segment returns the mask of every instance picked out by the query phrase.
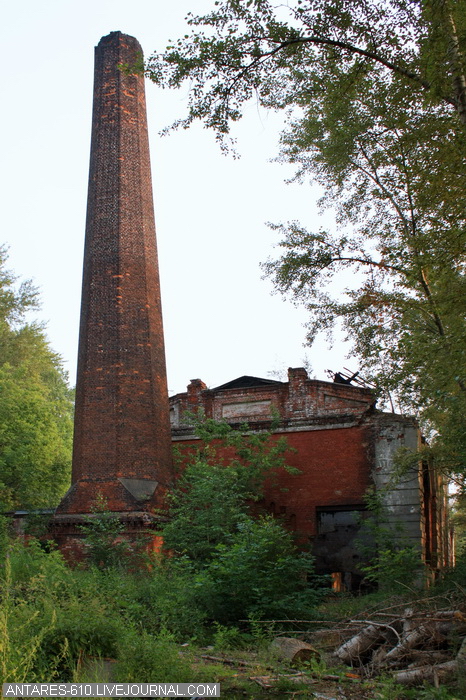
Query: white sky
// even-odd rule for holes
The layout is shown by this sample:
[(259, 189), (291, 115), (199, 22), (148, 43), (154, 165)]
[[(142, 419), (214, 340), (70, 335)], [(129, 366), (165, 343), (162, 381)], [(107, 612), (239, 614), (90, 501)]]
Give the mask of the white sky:
[[(319, 193), (308, 185), (287, 185), (283, 182), (293, 171), (269, 160), (276, 155), (281, 116), (251, 107), (235, 132), (242, 157), (238, 161), (221, 155), (213, 134), (197, 127), (162, 138), (157, 135), (161, 128), (185, 113), (186, 93), (162, 91), (147, 81), (146, 89), (165, 331), (169, 392), (183, 392), (190, 379), (199, 377), (213, 387), (245, 374), (265, 377), (290, 366), (301, 366), (306, 356), (317, 378), (326, 379), (325, 368), (336, 370), (355, 364), (345, 359), (341, 346), (330, 351), (323, 341), (308, 349), (303, 348), (305, 313), (272, 293), (271, 282), (262, 280), (259, 264), (273, 254), (276, 236), (264, 223), (298, 219), (310, 228), (320, 227), (316, 203)], [(94, 48), (102, 36), (118, 29), (139, 39), (146, 56), (165, 47), (168, 40), (186, 33), (184, 18), (188, 11), (199, 13), (213, 6), (213, 0), (176, 0), (170, 3), (153, 0), (2, 0), (3, 48), (1, 134), (2, 140), (1, 209), (4, 226), (0, 241), (10, 247), (9, 267), (21, 278), (32, 278), (41, 291), (42, 307), (39, 317), (46, 322), (52, 348), (62, 355), (73, 385), (75, 380), (91, 124)]]

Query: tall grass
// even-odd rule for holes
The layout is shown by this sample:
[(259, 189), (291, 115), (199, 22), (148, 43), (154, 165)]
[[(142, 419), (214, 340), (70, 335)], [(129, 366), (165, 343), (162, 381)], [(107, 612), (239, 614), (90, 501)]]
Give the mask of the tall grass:
[(17, 683), (39, 681), (47, 682), (53, 680), (57, 665), (62, 657), (68, 651), (65, 643), (48, 668), (44, 668), (40, 662), (43, 644), (46, 635), (54, 629), (56, 622), (56, 615), (52, 612), (46, 620), (42, 617), (40, 627), (37, 619), (41, 617), (40, 611), (33, 606), (28, 599), (24, 599), (19, 595), (20, 591), (13, 585), (10, 557), (7, 553), (3, 567), (3, 575), (0, 582), (0, 684), (11, 682)]
[[(230, 583), (227, 596), (228, 612), (226, 619), (229, 625), (237, 622), (238, 615), (245, 616), (249, 610), (242, 605), (233, 607), (235, 582), (238, 576), (236, 560), (223, 564), (218, 581), (210, 571), (200, 576), (187, 559), (154, 559), (151, 568), (143, 567), (140, 573), (119, 568), (85, 568), (69, 569), (59, 552), (32, 539), (25, 542), (17, 540), (8, 546), (0, 576), (0, 682), (72, 682), (87, 669), (96, 675), (101, 667), (104, 681), (109, 665), (104, 660), (113, 659), (112, 672), (119, 681), (174, 681), (192, 680), (195, 676), (186, 654), (181, 658), (179, 644), (185, 642), (205, 643), (212, 640), (217, 629), (212, 604), (214, 593), (216, 609), (222, 602), (218, 588)], [(259, 563), (258, 557), (246, 567), (246, 578), (251, 577)], [(293, 599), (294, 606), (299, 602), (301, 613), (305, 598)], [(256, 572), (255, 590), (262, 581)], [(254, 598), (254, 606), (260, 598), (259, 592)], [(267, 588), (266, 592), (271, 600), (272, 592)], [(271, 575), (265, 578), (270, 587)], [(242, 589), (242, 598), (247, 602), (245, 593)], [(282, 601), (286, 597), (280, 588)]]

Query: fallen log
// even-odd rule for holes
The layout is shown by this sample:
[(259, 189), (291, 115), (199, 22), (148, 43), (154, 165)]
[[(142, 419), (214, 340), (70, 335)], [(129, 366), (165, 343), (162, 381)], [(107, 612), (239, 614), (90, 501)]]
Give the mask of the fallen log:
[(432, 628), (423, 624), (408, 631), (408, 633), (404, 635), (400, 642), (387, 653), (383, 663), (392, 664), (408, 656), (413, 647), (417, 646), (427, 641), (432, 635)]
[(453, 619), (461, 621), (466, 623), (466, 617), (462, 611), (458, 610), (450, 610), (446, 611), (436, 611), (432, 619)]
[(455, 659), (439, 664), (424, 666), (397, 672), (392, 676), (398, 683), (408, 685), (415, 685), (424, 682), (431, 682), (437, 686), (440, 681), (448, 677), (453, 673), (459, 672), (463, 675), (466, 668), (466, 638), (463, 640)]
[(379, 646), (373, 651), (370, 663), (370, 669), (378, 670), (383, 664), (387, 654), (390, 648), (390, 646), (386, 644), (381, 644), (383, 645)]
[(342, 662), (351, 665), (354, 663), (360, 663), (365, 654), (376, 646), (379, 645), (385, 641), (385, 636), (383, 633), (383, 626), (369, 625), (362, 630), (356, 635), (346, 642), (336, 650), (335, 654)]
[(257, 665), (256, 663), (235, 659), (230, 658), (221, 656), (212, 656), (214, 655), (201, 654), (199, 658), (210, 661), (221, 663), (228, 665), (246, 667), (253, 667)]
[(400, 636), (394, 625), (395, 623), (391, 624), (385, 623), (380, 623), (368, 620), (353, 620), (350, 622), (365, 624), (373, 626), (382, 628), (386, 630), (391, 630), (396, 638), (401, 641)]
[(330, 629), (323, 629), (317, 630), (306, 636), (309, 642), (316, 646), (325, 650), (334, 650), (335, 648), (340, 646), (355, 635), (360, 630), (360, 626), (352, 626), (351, 628), (345, 627)]
[(294, 683), (308, 685), (315, 685), (318, 681), (309, 677), (307, 674), (299, 673), (293, 674), (283, 674), (267, 676), (252, 676), (248, 679), (255, 682), (261, 687), (266, 690), (273, 688), (280, 680), (285, 679)]
[(424, 666), (396, 672), (393, 677), (396, 682), (405, 685), (416, 685), (424, 682), (428, 682), (437, 684), (439, 681), (444, 679), (452, 673), (457, 671), (458, 665), (457, 660), (456, 659), (440, 664)]
[(415, 649), (411, 650), (409, 659), (411, 663), (409, 667), (440, 664), (451, 660), (451, 652), (444, 650), (433, 650)]
[(311, 645), (299, 639), (286, 637), (277, 637), (272, 641), (271, 646), (272, 649), (280, 660), (287, 661), (294, 663), (309, 661), (313, 658), (319, 661), (320, 657), (320, 653)]

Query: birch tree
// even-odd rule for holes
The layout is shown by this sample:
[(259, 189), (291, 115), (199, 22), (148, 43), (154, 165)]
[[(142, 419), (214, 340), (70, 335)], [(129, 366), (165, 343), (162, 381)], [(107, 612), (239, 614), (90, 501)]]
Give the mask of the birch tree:
[[(185, 128), (198, 119), (215, 133), (223, 149), (231, 147), (230, 130), (246, 102), (254, 98), (265, 108), (287, 111), (287, 126), (281, 138), (280, 159), (296, 164), (296, 178), (320, 182), (326, 193), (322, 203), (336, 208), (338, 227), (332, 230), (310, 230), (298, 221), (272, 224), (281, 234), (280, 255), (265, 263), (265, 271), (274, 281), (277, 290), (309, 309), (308, 341), (311, 345), (317, 333), (342, 324), (368, 379), (386, 396), (394, 396), (398, 409), (417, 413), (436, 437), (444, 465), (453, 473), (466, 474), (464, 428), (466, 377), (465, 269), (466, 217), (464, 186), (466, 171), (466, 4), (457, 0), (291, 0), (285, 7), (266, 0), (224, 0), (205, 16), (188, 15), (189, 32), (147, 61), (146, 73), (162, 87), (179, 88), (187, 81), (190, 87), (188, 113), (171, 126)], [(343, 270), (351, 273), (351, 282), (340, 283)]]

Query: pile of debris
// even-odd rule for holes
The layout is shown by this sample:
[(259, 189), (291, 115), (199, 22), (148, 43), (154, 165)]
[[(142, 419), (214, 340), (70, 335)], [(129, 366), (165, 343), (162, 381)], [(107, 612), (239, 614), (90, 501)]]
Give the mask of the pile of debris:
[(443, 609), (417, 611), (408, 607), (400, 614), (396, 616), (392, 613), (376, 613), (377, 620), (352, 620), (351, 625), (360, 625), (359, 630), (337, 648), (334, 654), (338, 660), (354, 668), (367, 677), (373, 677), (382, 673), (392, 674), (397, 683), (411, 685), (419, 684), (425, 681), (438, 685), (445, 678), (457, 672), (466, 673), (466, 613), (461, 609), (449, 610)]

